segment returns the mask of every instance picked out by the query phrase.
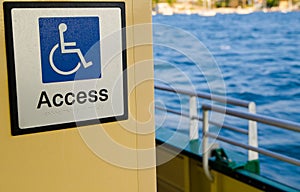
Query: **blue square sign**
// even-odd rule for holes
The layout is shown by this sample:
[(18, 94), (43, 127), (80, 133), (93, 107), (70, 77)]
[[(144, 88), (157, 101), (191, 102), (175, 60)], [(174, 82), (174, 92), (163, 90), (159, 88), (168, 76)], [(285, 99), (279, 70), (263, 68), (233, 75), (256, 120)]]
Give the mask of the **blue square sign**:
[(42, 77), (42, 82), (47, 83), (62, 82), (78, 80), (93, 79), (101, 78), (100, 33), (99, 17), (41, 17), (39, 20), (40, 46)]

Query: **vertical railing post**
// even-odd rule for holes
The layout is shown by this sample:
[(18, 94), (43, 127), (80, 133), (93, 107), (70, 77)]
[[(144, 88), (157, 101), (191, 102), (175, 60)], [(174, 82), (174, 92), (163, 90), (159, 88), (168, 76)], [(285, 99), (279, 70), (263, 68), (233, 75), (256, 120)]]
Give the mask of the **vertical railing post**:
[(198, 129), (198, 121), (197, 116), (198, 118), (197, 107), (197, 100), (196, 96), (190, 96), (190, 101), (189, 99), (190, 108), (189, 106), (190, 111), (189, 114), (190, 118), (190, 122), (189, 135), (190, 140), (197, 140), (199, 138)]
[[(257, 128), (257, 122), (255, 121), (249, 120), (248, 123), (248, 143), (249, 145), (254, 147), (258, 147), (258, 143)], [(249, 161), (258, 159), (258, 153), (254, 151), (248, 150), (248, 159)], [(256, 113), (256, 106), (254, 102), (250, 102), (248, 106), (248, 109), (249, 113)]]
[(204, 109), (203, 110), (203, 123), (202, 140), (202, 149), (203, 157), (202, 161), (203, 165), (203, 169), (206, 176), (210, 181), (213, 181), (213, 178), (209, 170), (209, 158), (210, 152), (208, 140), (209, 139), (206, 134), (209, 130), (209, 125), (208, 110)]

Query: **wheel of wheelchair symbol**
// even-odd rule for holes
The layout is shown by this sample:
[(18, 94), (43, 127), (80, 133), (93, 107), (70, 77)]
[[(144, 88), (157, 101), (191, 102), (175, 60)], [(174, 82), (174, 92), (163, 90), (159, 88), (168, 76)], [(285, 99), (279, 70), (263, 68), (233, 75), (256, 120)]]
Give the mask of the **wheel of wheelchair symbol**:
[(78, 63), (74, 69), (67, 71), (63, 71), (57, 68), (55, 64), (54, 65), (53, 56), (55, 51), (59, 48), (59, 44), (56, 44), (52, 49), (50, 52), (49, 57), (49, 59), (50, 65), (55, 72), (62, 75), (70, 75), (76, 72), (77, 72), (80, 67), (81, 63), (80, 65), (80, 62)]

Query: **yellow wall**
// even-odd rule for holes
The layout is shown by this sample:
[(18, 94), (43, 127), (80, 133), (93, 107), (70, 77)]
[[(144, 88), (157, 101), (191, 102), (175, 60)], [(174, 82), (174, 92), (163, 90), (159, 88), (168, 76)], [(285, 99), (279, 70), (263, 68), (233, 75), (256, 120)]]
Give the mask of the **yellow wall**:
[[(127, 51), (129, 98), (129, 119), (120, 123), (115, 122), (102, 125), (87, 126), (79, 129), (75, 128), (39, 133), (17, 136), (11, 136), (6, 58), (4, 35), (3, 8), (1, 8), (0, 16), (1, 20), (0, 25), (0, 145), (0, 192), (84, 192), (103, 191), (107, 192), (124, 191), (132, 192), (139, 191), (156, 191), (155, 163), (153, 107), (153, 71), (152, 54), (151, 35), (151, 0), (126, 0), (126, 21), (128, 27), (148, 22), (148, 26), (133, 28), (127, 33), (127, 40), (131, 48)], [(82, 134), (91, 134), (91, 139), (100, 140), (92, 135), (94, 131), (102, 129), (112, 140), (121, 145), (125, 149), (130, 149), (131, 153), (126, 152), (115, 154), (121, 164), (125, 164), (120, 167), (102, 159), (95, 152), (91, 150), (82, 138)], [(112, 153), (116, 153), (109, 145), (105, 147)], [(130, 166), (126, 167), (126, 161)]]

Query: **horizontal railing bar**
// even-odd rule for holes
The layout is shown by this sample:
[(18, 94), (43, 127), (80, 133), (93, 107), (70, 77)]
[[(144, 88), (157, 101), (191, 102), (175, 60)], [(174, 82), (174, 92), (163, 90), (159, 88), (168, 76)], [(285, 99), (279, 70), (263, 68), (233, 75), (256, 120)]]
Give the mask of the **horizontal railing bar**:
[(156, 109), (164, 111), (175, 114), (181, 116), (189, 118), (189, 114), (179, 112), (175, 110), (165, 108), (157, 106), (155, 106)]
[(204, 104), (202, 106), (203, 111), (204, 110), (209, 110), (225, 114), (233, 116), (242, 118), (244, 119), (256, 121), (262, 123), (269, 125), (294, 131), (299, 132), (300, 132), (300, 124), (298, 123), (293, 122), (285, 120), (282, 120), (266, 116), (262, 115), (245, 112), (228, 108), (226, 108), (214, 105)]
[(165, 86), (159, 85), (155, 85), (155, 89), (172, 92), (174, 93), (178, 93), (190, 96), (196, 96), (196, 97), (214, 101), (220, 102), (222, 103), (234, 105), (247, 108), (250, 102), (238, 99), (221, 96), (215, 95), (210, 94), (202, 92), (196, 92), (188, 90), (180, 89), (177, 88), (175, 89)]
[(209, 123), (222, 128), (237, 132), (241, 133), (245, 135), (248, 135), (248, 130), (243, 129), (236, 127), (227, 125), (223, 125), (219, 123), (213, 121), (209, 121)]
[[(248, 130), (245, 130), (237, 127), (221, 124), (213, 121), (209, 121), (210, 124), (226, 129), (238, 132), (246, 135), (248, 134)], [(156, 109), (164, 111), (175, 114), (181, 116), (185, 117), (190, 118), (189, 115), (189, 114), (179, 112), (175, 110), (163, 108), (164, 107), (155, 106)], [(194, 117), (199, 121), (203, 121), (203, 119), (199, 117)]]
[(265, 149), (255, 147), (241, 143), (228, 139), (224, 137), (220, 136), (210, 133), (206, 132), (205, 135), (205, 136), (213, 138), (230, 144), (241, 147), (242, 148), (254, 151), (267, 156), (278, 159), (279, 160), (287, 162), (295, 165), (300, 166), (300, 160), (295, 159), (290, 157), (273, 152)]

